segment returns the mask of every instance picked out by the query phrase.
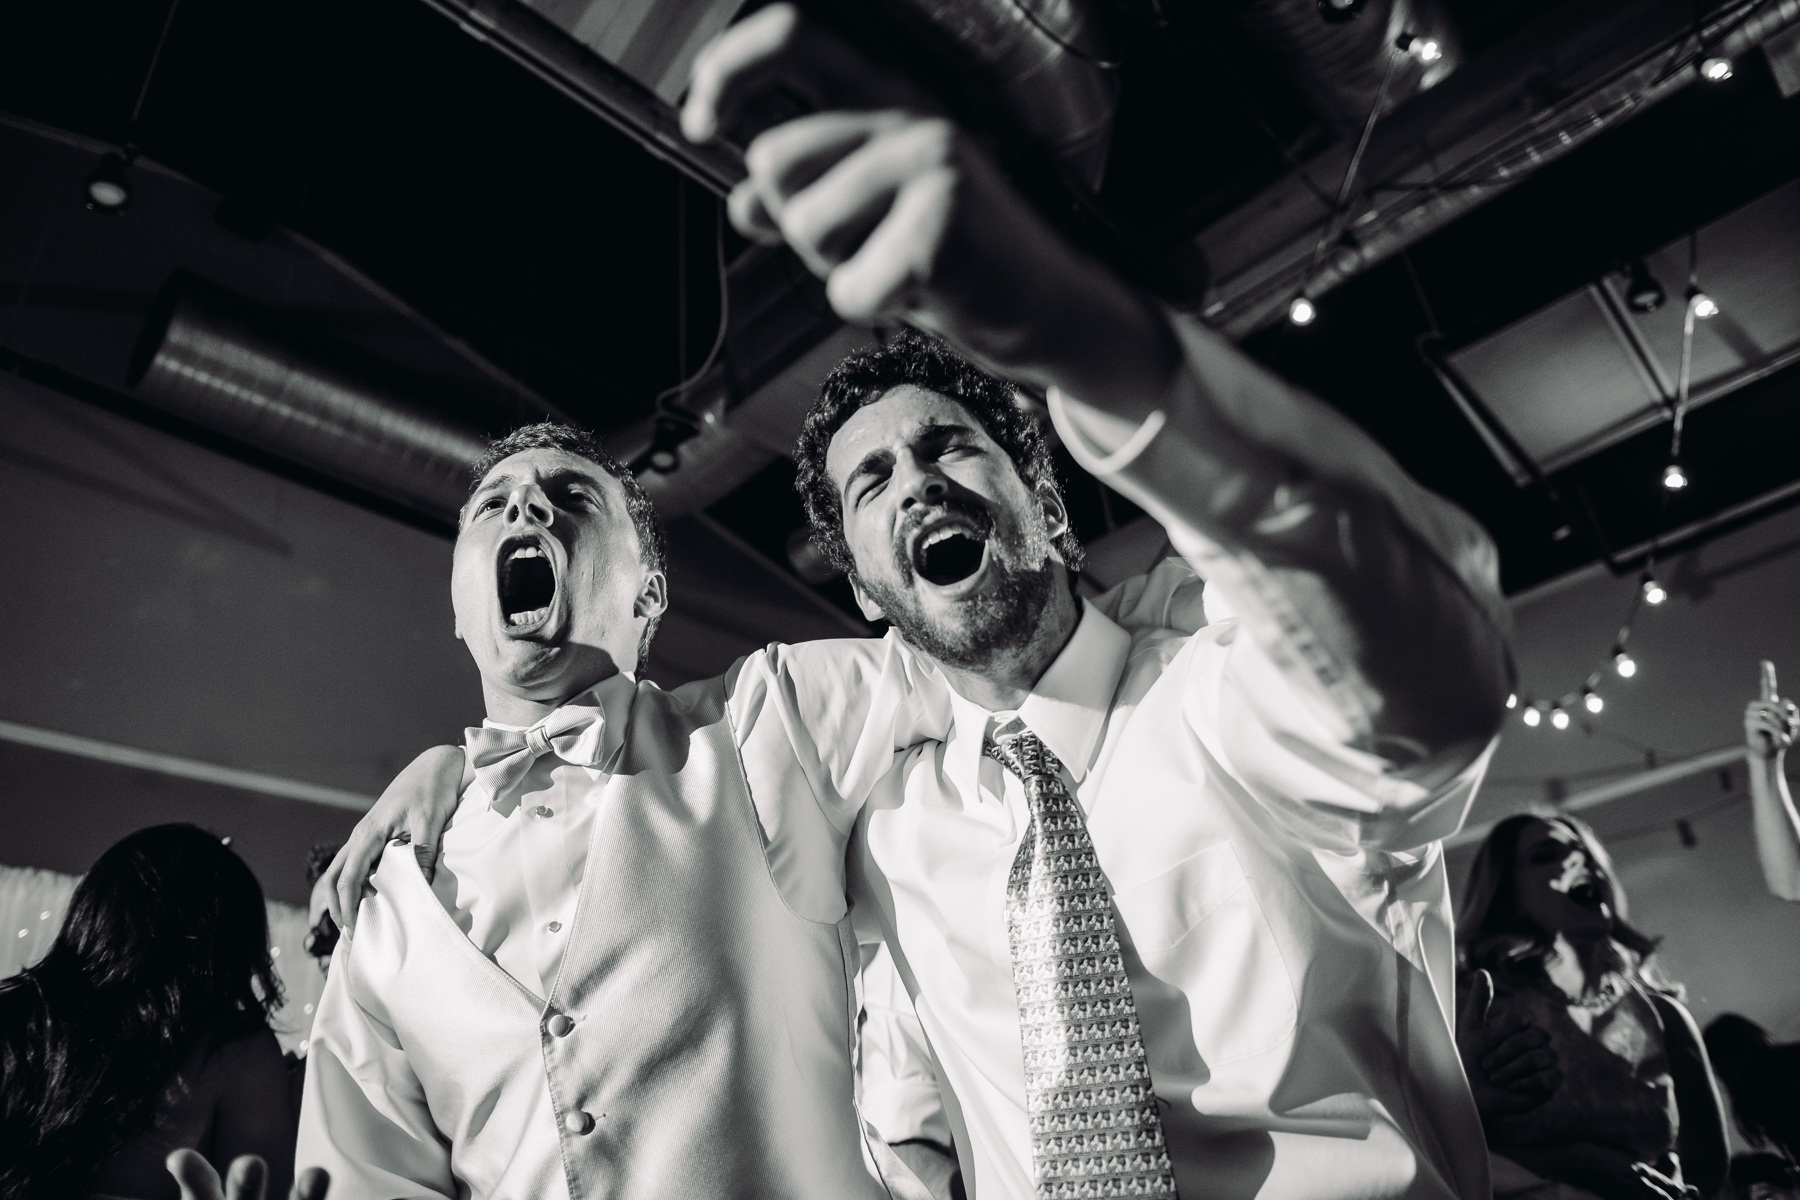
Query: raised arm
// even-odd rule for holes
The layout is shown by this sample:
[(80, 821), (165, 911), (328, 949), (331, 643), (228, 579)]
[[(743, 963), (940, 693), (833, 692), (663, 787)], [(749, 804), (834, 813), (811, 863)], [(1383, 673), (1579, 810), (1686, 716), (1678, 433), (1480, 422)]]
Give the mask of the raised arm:
[(792, 8), (777, 3), (729, 30), (700, 56), (683, 122), (690, 137), (731, 136), (737, 116), (770, 87), (808, 97), (824, 110), (766, 131), (747, 148), (748, 178), (731, 199), (734, 219), (748, 235), (784, 239), (823, 279), (840, 315), (860, 321), (901, 320), (939, 332), (1002, 374), (1050, 389), (1060, 428), (1087, 465), (1156, 514), (1179, 548), (1221, 593), (1310, 719), (1343, 749), (1373, 758), (1376, 775), (1432, 793), (1475, 762), (1498, 728), (1511, 678), (1493, 549), (1471, 519), (1415, 485), (1372, 440), (1319, 400), (1285, 383), (1194, 322), (1178, 319), (1063, 242), (1014, 191), (975, 142), (871, 65), (830, 36), (806, 27)]
[(1800, 902), (1800, 821), (1784, 774), (1785, 754), (1800, 727), (1800, 711), (1793, 702), (1770, 697), (1751, 701), (1745, 711), (1746, 758), (1753, 809), (1753, 821), (1758, 854), (1768, 888), (1777, 898)]

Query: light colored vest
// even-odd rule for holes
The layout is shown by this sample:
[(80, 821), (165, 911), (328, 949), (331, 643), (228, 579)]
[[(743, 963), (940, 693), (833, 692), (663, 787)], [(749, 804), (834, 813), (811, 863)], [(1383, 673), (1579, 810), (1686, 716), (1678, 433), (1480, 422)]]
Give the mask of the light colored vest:
[(452, 1171), (478, 1195), (501, 1200), (550, 1198), (858, 1200), (888, 1195), (865, 1164), (865, 1153), (891, 1165), (885, 1146), (864, 1147), (853, 1100), (851, 971), (857, 960), (847, 921), (829, 925), (802, 920), (784, 906), (763, 855), (761, 832), (724, 709), (724, 683), (714, 679), (669, 693), (641, 684), (617, 773), (606, 780), (562, 969), (548, 998), (542, 1001), (475, 949), (434, 896), (405, 846), (384, 855), (356, 930), (352, 994), (391, 1026), (422, 1086), (435, 1123), (450, 1142)]

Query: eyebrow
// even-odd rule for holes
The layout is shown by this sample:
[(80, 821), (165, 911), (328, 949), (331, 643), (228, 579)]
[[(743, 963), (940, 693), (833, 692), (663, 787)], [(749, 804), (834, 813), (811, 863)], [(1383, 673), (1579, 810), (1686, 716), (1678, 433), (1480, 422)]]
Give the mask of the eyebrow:
[[(847, 497), (852, 486), (863, 476), (876, 473), (878, 464), (893, 461), (892, 451), (886, 448), (876, 448), (867, 453), (851, 470), (847, 475), (841, 491), (842, 496)], [(951, 436), (971, 434), (976, 432), (975, 427), (963, 424), (934, 422), (919, 427), (908, 441), (912, 444), (944, 439)]]

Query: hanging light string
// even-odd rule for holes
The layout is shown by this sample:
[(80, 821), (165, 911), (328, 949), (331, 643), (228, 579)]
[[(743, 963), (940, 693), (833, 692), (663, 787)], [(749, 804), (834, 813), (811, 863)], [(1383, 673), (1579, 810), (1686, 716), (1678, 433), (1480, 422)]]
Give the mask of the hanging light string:
[(136, 128), (147, 96), (181, 0), (171, 0), (160, 34), (145, 74), (129, 120), (126, 142), (128, 150), (135, 136)]

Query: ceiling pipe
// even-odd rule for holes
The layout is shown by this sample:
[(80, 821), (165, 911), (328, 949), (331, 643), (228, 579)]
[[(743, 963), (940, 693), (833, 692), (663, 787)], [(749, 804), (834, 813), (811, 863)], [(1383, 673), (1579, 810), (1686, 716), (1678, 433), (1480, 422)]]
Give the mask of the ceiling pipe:
[(1104, 177), (1119, 97), (1116, 62), (1104, 28), (1088, 0), (885, 0), (888, 7), (916, 25), (925, 25), (945, 56), (982, 77), (1012, 126), (1051, 154), (1064, 170), (1090, 192), (1097, 192)]
[(172, 279), (147, 319), (127, 377), (137, 397), (174, 415), (444, 521), (453, 520), (468, 492), (469, 466), (486, 450), (487, 438), (457, 426), (377, 383), (376, 373), (353, 349), (325, 338), (296, 334), (254, 303), (195, 277), (179, 274)]
[[(1672, 52), (1693, 39), (1693, 6), (1686, 0), (1645, 0), (1625, 8), (1610, 0), (1563, 7), (1521, 36), (1474, 61), (1375, 130), (1354, 203), (1340, 221), (1350, 238), (1316, 264), (1311, 260), (1325, 214), (1315, 192), (1298, 175), (1288, 177), (1205, 230), (1195, 240), (1214, 268), (1214, 285), (1202, 314), (1220, 332), (1240, 338), (1276, 318), (1302, 289), (1315, 298), (1452, 222), (1597, 136), (1692, 82), (1691, 72), (1667, 71)], [(1701, 38), (1714, 54), (1741, 54), (1800, 18), (1800, 0), (1737, 0), (1709, 16)], [(1329, 179), (1351, 152), (1345, 146), (1308, 165), (1315, 179)]]

